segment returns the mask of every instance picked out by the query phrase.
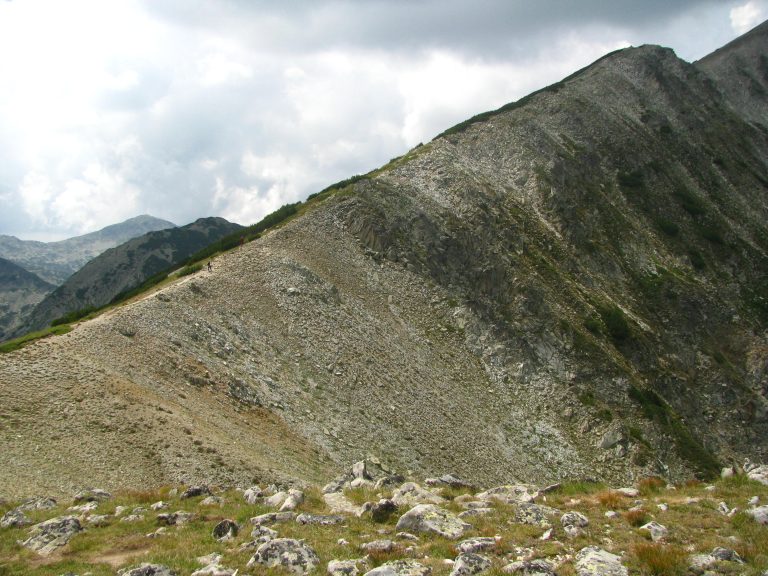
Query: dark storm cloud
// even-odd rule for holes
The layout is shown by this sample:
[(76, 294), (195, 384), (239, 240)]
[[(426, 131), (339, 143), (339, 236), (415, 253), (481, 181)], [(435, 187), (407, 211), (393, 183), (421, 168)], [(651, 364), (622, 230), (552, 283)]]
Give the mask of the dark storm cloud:
[(565, 29), (574, 29), (588, 24), (635, 29), (670, 20), (694, 9), (716, 4), (715, 0), (623, 0), (607, 2), (603, 0), (568, 1), (472, 0), (368, 0), (317, 2), (313, 0), (286, 2), (224, 0), (213, 5), (202, 0), (187, 1), (182, 4), (168, 0), (147, 2), (147, 8), (176, 24), (202, 27), (219, 26), (237, 30), (244, 40), (254, 45), (282, 51), (300, 51), (344, 47), (405, 51), (424, 48), (449, 48), (462, 51), (471, 51), (486, 58), (509, 56), (509, 50), (518, 53), (536, 50), (535, 46), (526, 47), (520, 39), (552, 36)]

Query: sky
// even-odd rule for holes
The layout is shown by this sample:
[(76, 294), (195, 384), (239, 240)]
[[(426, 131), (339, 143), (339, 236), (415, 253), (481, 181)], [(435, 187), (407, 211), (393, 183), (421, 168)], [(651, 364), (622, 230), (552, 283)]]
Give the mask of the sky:
[(0, 234), (49, 241), (82, 234), (145, 213), (182, 225), (204, 216), (220, 216), (247, 226), (285, 203), (294, 202), (351, 175), (368, 172), (474, 114), (496, 108), (560, 79), (614, 49), (632, 45), (659, 44), (673, 48), (680, 57), (693, 62), (768, 18), (768, 0), (233, 0), (0, 0)]

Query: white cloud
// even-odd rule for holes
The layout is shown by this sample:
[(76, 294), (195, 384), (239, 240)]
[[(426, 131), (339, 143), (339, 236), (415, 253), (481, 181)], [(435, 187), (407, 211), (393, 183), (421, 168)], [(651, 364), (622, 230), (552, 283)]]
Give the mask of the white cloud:
[(730, 19), (733, 30), (739, 34), (745, 33), (765, 19), (766, 13), (766, 7), (765, 3), (758, 0), (752, 0), (742, 5), (735, 7), (730, 11)]
[(34, 172), (30, 172), (25, 176), (19, 187), (19, 193), (24, 210), (35, 225), (50, 225), (49, 213), (49, 204), (54, 195), (50, 180), (45, 175)]

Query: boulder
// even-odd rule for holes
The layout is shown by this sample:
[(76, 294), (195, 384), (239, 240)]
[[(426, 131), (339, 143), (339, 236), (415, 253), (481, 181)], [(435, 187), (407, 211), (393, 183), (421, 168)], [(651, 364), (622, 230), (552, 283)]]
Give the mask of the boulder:
[(459, 543), (455, 547), (456, 551), (460, 553), (475, 553), (492, 549), (496, 546), (497, 542), (496, 538), (490, 537), (478, 537), (464, 540)]
[(203, 495), (208, 496), (212, 495), (209, 487), (205, 486), (191, 486), (186, 489), (180, 496), (181, 499), (186, 499)]
[(342, 516), (338, 515), (321, 515), (306, 513), (301, 513), (296, 518), (297, 523), (305, 525), (334, 525), (343, 523), (346, 519)]
[(379, 523), (386, 522), (392, 514), (396, 512), (398, 507), (392, 499), (380, 499), (378, 502), (373, 504), (370, 509), (371, 517), (373, 521)]
[(111, 499), (112, 495), (108, 492), (102, 489), (96, 488), (88, 489), (78, 492), (74, 497), (74, 502), (77, 503), (97, 501), (103, 501)]
[(474, 489), (473, 485), (451, 474), (445, 474), (437, 478), (429, 478), (425, 480), (425, 484), (429, 486), (446, 487), (457, 489)]
[(253, 505), (261, 502), (264, 495), (262, 489), (258, 486), (253, 486), (245, 490), (243, 496), (247, 504)]
[(54, 518), (35, 525), (30, 531), (29, 536), (26, 540), (22, 542), (22, 545), (44, 556), (48, 555), (60, 547), (66, 545), (73, 536), (82, 530), (81, 524), (77, 518), (73, 516), (63, 516)]
[(517, 561), (507, 565), (502, 570), (502, 571), (509, 574), (515, 574), (523, 576), (557, 576), (557, 575), (552, 566), (545, 560), (535, 559), (537, 560), (525, 561)]
[(226, 568), (217, 563), (213, 564), (210, 564), (192, 573), (191, 576), (236, 576), (238, 571), (235, 569)]
[(345, 513), (355, 515), (359, 515), (361, 512), (361, 507), (356, 505), (341, 492), (330, 492), (322, 494), (326, 505), (332, 513)]
[(712, 550), (711, 555), (715, 558), (720, 561), (725, 561), (734, 562), (740, 564), (744, 564), (745, 562), (743, 559), (735, 550), (721, 547), (717, 547)]
[(491, 508), (483, 507), (478, 508), (474, 508), (464, 511), (459, 514), (459, 518), (466, 518), (470, 517), (487, 515), (495, 511)]
[(368, 553), (385, 553), (390, 552), (395, 549), (396, 545), (392, 540), (386, 539), (382, 539), (362, 544), (360, 547), (362, 550)]
[(20, 508), (15, 508), (5, 513), (0, 520), (0, 527), (3, 528), (19, 527), (31, 524), (31, 522), (27, 516), (23, 512)]
[(539, 492), (535, 488), (525, 485), (502, 485), (487, 490), (476, 495), (477, 499), (488, 501), (495, 500), (508, 504), (524, 502), (532, 502), (535, 498), (539, 496)]
[(583, 529), (589, 524), (588, 518), (579, 512), (572, 511), (564, 514), (561, 518), (561, 523), (567, 536), (570, 538), (574, 538), (579, 536), (583, 533)]
[(352, 476), (357, 479), (371, 480), (373, 478), (368, 471), (367, 460), (363, 460), (353, 464), (352, 469)]
[(279, 491), (274, 494), (266, 499), (263, 503), (267, 506), (278, 509), (281, 507), (288, 497), (288, 492), (284, 491)]
[(399, 507), (413, 506), (421, 504), (440, 504), (446, 501), (444, 498), (430, 491), (425, 489), (413, 482), (406, 482), (396, 489), (393, 494), (392, 501)]
[(224, 499), (218, 496), (212, 495), (213, 496), (208, 496), (201, 501), (200, 504), (202, 506), (222, 506), (224, 503)]
[(177, 572), (172, 570), (166, 566), (162, 565), (144, 563), (137, 567), (123, 569), (118, 571), (118, 576), (178, 576)]
[(415, 560), (409, 559), (397, 560), (387, 562), (376, 568), (365, 573), (365, 576), (431, 576), (431, 568), (423, 565)]
[(516, 522), (547, 528), (551, 526), (550, 517), (555, 516), (558, 512), (557, 510), (549, 507), (536, 504), (529, 502), (523, 502), (515, 505), (514, 518)]
[(351, 559), (349, 560), (332, 560), (328, 563), (327, 572), (329, 576), (358, 576), (360, 573), (360, 569), (358, 568), (358, 564), (368, 564), (364, 559)]
[(622, 495), (631, 498), (636, 498), (639, 494), (639, 490), (635, 488), (624, 487), (613, 490)]
[(748, 478), (761, 483), (768, 486), (768, 465), (760, 465), (749, 470), (747, 473)]
[(628, 569), (622, 565), (619, 555), (617, 556), (597, 547), (592, 546), (581, 549), (575, 556), (575, 567), (578, 576), (628, 576)]
[(646, 523), (638, 529), (642, 531), (647, 531), (650, 535), (652, 541), (655, 542), (662, 540), (666, 537), (668, 533), (668, 529), (664, 526), (654, 521)]
[(768, 505), (761, 506), (745, 510), (745, 514), (751, 516), (754, 520), (760, 524), (764, 525), (768, 525)]
[(248, 562), (247, 567), (251, 567), (255, 564), (260, 564), (268, 568), (280, 566), (300, 576), (316, 569), (320, 562), (319, 558), (313, 549), (303, 541), (287, 538), (277, 538), (263, 544), (259, 547), (254, 555)]
[(196, 518), (196, 514), (184, 511), (178, 511), (171, 513), (158, 514), (156, 519), (157, 519), (158, 524), (165, 526), (178, 525), (186, 524)]
[(453, 566), (450, 576), (471, 576), (482, 573), (491, 567), (491, 560), (485, 556), (470, 552), (466, 552), (458, 556)]
[(56, 507), (57, 503), (55, 499), (48, 497), (33, 497), (22, 502), (17, 508), (19, 510), (26, 511), (50, 509)]
[(603, 436), (600, 443), (600, 448), (607, 450), (613, 448), (621, 442), (625, 441), (626, 437), (623, 429), (619, 426), (614, 426), (607, 431)]
[(290, 489), (285, 500), (279, 509), (281, 512), (292, 511), (296, 509), (304, 500), (304, 494), (302, 491), (294, 489)]
[(271, 513), (267, 513), (254, 517), (250, 519), (251, 523), (255, 525), (265, 525), (283, 522), (293, 521), (296, 517), (295, 512), (273, 512)]
[(431, 504), (422, 504), (413, 508), (400, 517), (396, 526), (397, 530), (404, 531), (432, 533), (451, 539), (457, 539), (472, 527), (452, 513)]
[(236, 537), (239, 532), (239, 525), (234, 520), (226, 519), (218, 523), (214, 528), (212, 532), (213, 538), (220, 541), (230, 540)]
[(278, 532), (265, 526), (259, 525), (255, 526), (251, 533), (251, 537), (253, 538), (260, 544), (279, 537)]

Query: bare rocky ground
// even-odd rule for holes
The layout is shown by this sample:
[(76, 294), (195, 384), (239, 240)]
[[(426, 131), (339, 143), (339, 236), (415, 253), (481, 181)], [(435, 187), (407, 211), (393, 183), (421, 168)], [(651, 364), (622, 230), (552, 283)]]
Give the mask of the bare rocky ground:
[(504, 485), (483, 490), (449, 474), (416, 483), (386, 471), (376, 459), (356, 463), (347, 473), (323, 487), (275, 485), (235, 489), (169, 486), (153, 490), (115, 493), (92, 488), (58, 500), (48, 497), (0, 502), (0, 574), (95, 576), (234, 576), (238, 574), (295, 574), (326, 573), (330, 576), (461, 576), (514, 574), (548, 576), (666, 575), (670, 576), (765, 575), (768, 571), (768, 467), (753, 467), (749, 476), (725, 471), (728, 476), (715, 483), (672, 486), (657, 478), (642, 478), (635, 487), (615, 487), (583, 482), (550, 486)]
[[(293, 478), (316, 481), (368, 453), (372, 448), (402, 469), (422, 472), (449, 467), (476, 482), (487, 483), (515, 478), (543, 481), (590, 476), (599, 464), (603, 477), (630, 478), (632, 466), (610, 449), (596, 449), (611, 426), (592, 418), (589, 432), (580, 418), (560, 431), (530, 413), (555, 413), (574, 401), (540, 381), (538, 390), (496, 386), (479, 356), (466, 346), (467, 333), (477, 329), (472, 313), (435, 285), (389, 261), (375, 263), (331, 211), (319, 211), (215, 260), (212, 274), (203, 271), (82, 324), (69, 334), (40, 341), (2, 358), (0, 441), (4, 447), (0, 481), (8, 496), (19, 497), (37, 493), (66, 494), (86, 484), (135, 489), (172, 482), (244, 482)], [(470, 337), (475, 342), (491, 338), (480, 333)]]

